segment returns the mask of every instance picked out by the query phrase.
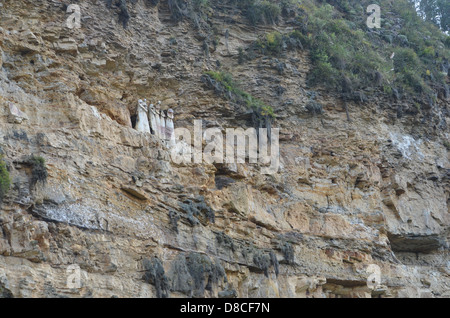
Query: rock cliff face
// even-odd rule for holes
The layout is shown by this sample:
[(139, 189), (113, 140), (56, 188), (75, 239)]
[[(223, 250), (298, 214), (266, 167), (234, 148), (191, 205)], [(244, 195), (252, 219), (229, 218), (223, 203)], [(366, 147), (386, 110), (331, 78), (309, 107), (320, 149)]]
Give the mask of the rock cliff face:
[[(123, 28), (123, 12), (114, 2), (110, 8), (101, 0), (73, 1), (81, 7), (81, 29), (66, 27), (68, 0), (5, 0), (0, 8), (0, 152), (9, 170), (11, 186), (0, 207), (0, 297), (380, 297), (450, 297), (449, 224), (449, 157), (445, 142), (450, 137), (445, 125), (448, 120), (448, 101), (440, 99), (430, 112), (440, 116), (437, 124), (421, 121), (426, 114), (396, 116), (398, 107), (408, 110), (414, 106), (377, 97), (363, 105), (348, 102), (349, 122), (341, 99), (329, 91), (309, 88), (305, 80), (311, 64), (306, 50), (288, 51), (279, 58), (258, 57), (239, 65), (238, 48), (250, 45), (260, 35), (272, 30), (287, 31), (290, 25), (281, 22), (275, 26), (253, 27), (236, 11), (218, 3), (208, 12), (210, 29), (215, 33), (214, 45), (208, 45), (207, 34), (190, 19), (173, 20), (168, 1), (128, 1), (128, 27)], [(154, 136), (137, 132), (131, 125), (139, 97), (175, 110), (175, 126), (193, 129), (193, 119), (202, 119), (205, 127), (251, 127), (250, 111), (219, 96), (201, 80), (204, 72), (219, 69), (231, 71), (247, 91), (272, 106), (276, 115), (273, 127), (280, 127), (280, 173), (264, 176), (256, 164), (217, 165), (201, 164), (174, 165), (168, 149)], [(33, 182), (32, 155), (45, 158), (48, 173), (46, 182)], [(367, 286), (369, 264), (380, 266), (382, 282), (374, 291)], [(80, 266), (80, 286), (68, 286), (71, 264)], [(312, 114), (307, 108), (312, 93), (323, 108), (323, 114)]]

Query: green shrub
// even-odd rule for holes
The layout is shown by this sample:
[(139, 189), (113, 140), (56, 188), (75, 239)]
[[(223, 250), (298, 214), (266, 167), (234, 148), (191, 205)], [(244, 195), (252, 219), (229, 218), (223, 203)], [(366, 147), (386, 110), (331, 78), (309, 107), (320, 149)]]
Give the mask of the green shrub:
[(280, 54), (283, 48), (283, 38), (282, 34), (276, 31), (266, 34), (260, 39), (255, 43), (255, 48), (259, 50), (261, 53), (266, 54), (276, 55)]
[[(332, 5), (326, 4), (321, 6), (312, 1), (306, 1), (301, 4), (301, 13), (297, 18), (301, 27), (290, 34), (291, 38), (299, 39), (302, 45), (310, 49), (310, 55), (313, 66), (308, 78), (309, 83), (313, 85), (320, 84), (343, 92), (342, 78), (348, 78), (354, 88), (361, 88), (372, 85), (374, 81), (374, 74), (379, 74), (378, 78), (382, 80), (388, 78), (389, 65), (372, 47), (370, 43), (365, 37), (365, 33), (357, 28), (355, 23), (339, 16)], [(349, 7), (347, 2), (339, 1), (334, 5), (346, 12)]]
[(450, 151), (450, 142), (448, 141), (444, 141), (444, 143), (443, 143), (447, 150)]
[(278, 4), (268, 1), (262, 1), (260, 5), (261, 9), (263, 13), (265, 22), (271, 24), (272, 24), (276, 23), (281, 13), (281, 9)]
[(168, 0), (168, 4), (171, 15), (171, 19), (177, 22), (179, 22), (185, 19), (192, 21), (197, 29), (204, 28), (208, 29), (209, 27), (205, 21), (208, 19), (207, 15), (207, 11), (210, 7), (210, 0), (187, 0), (189, 1), (181, 0)]
[(187, 9), (183, 1), (179, 0), (168, 0), (168, 4), (171, 15), (171, 18), (175, 21), (181, 21), (188, 13)]
[(6, 164), (0, 156), (0, 203), (1, 203), (9, 190), (11, 182), (11, 181), (8, 169), (7, 170)]
[(211, 77), (215, 80), (221, 83), (225, 87), (227, 91), (235, 92), (236, 90), (234, 81), (231, 74), (224, 72), (219, 72), (209, 71), (205, 73)]
[(283, 43), (283, 39), (282, 35), (278, 32), (271, 32), (266, 35), (266, 38), (267, 48), (270, 50), (278, 51), (282, 45)]
[(193, 0), (193, 8), (198, 11), (202, 11), (202, 12), (210, 7), (210, 3), (209, 0)]
[(291, 38), (299, 40), (303, 45), (309, 45), (309, 38), (306, 36), (301, 32), (297, 30), (293, 30), (289, 35)]
[(234, 1), (241, 9), (251, 24), (255, 25), (260, 24), (273, 24), (277, 22), (281, 13), (281, 7), (276, 3), (270, 1), (246, 0), (241, 0), (239, 1)]
[(37, 156), (32, 156), (29, 161), (32, 167), (31, 187), (32, 186), (33, 187), (39, 182), (45, 183), (47, 179), (48, 175), (45, 159), (43, 157)]
[(250, 48), (250, 51), (254, 53), (257, 52), (264, 55), (278, 56), (284, 51), (290, 51), (300, 49), (304, 49), (303, 44), (308, 42), (307, 38), (297, 30), (287, 34), (283, 34), (277, 31), (273, 31), (262, 36), (256, 41), (253, 44)]
[(248, 108), (253, 109), (259, 111), (261, 115), (266, 116), (275, 117), (275, 115), (272, 107), (266, 104), (260, 100), (254, 97), (250, 94), (246, 92), (241, 89), (239, 84), (234, 81), (232, 75), (228, 73), (224, 72), (219, 72), (209, 71), (205, 73), (205, 74), (221, 84), (227, 92), (231, 94), (234, 100), (239, 103), (246, 105)]
[(434, 58), (436, 53), (434, 48), (433, 46), (429, 46), (425, 48), (424, 48), (422, 52), (422, 56), (430, 58)]
[(407, 48), (400, 48), (395, 51), (394, 63), (395, 71), (395, 72), (399, 73), (404, 72), (410, 70), (417, 69), (420, 64), (419, 58), (418, 57), (414, 50)]
[(446, 36), (445, 40), (444, 41), (445, 46), (448, 48), (450, 48), (450, 36)]
[(330, 62), (326, 61), (315, 62), (315, 66), (309, 75), (309, 81), (314, 84), (318, 84), (320, 83), (326, 86), (336, 86), (338, 82), (339, 76), (339, 72), (332, 66)]
[[(449, 48), (450, 38), (433, 25), (425, 22), (418, 16), (413, 7), (407, 0), (390, 1), (381, 0), (377, 2), (384, 10), (382, 28), (378, 30), (368, 30), (366, 23), (367, 15), (356, 13), (364, 10), (371, 2), (367, 0), (335, 0), (331, 1), (293, 0), (288, 6), (296, 11), (297, 28), (288, 35), (282, 35), (281, 42), (272, 40), (273, 46), (269, 45), (267, 39), (263, 39), (258, 42), (261, 53), (275, 55), (281, 51), (287, 38), (298, 39), (302, 46), (309, 49), (313, 66), (308, 77), (308, 82), (313, 85), (322, 85), (338, 91), (345, 91), (342, 82), (354, 90), (376, 92), (371, 88), (376, 88), (392, 96), (394, 91), (408, 92), (402, 96), (413, 97), (426, 97), (434, 89), (438, 89), (444, 85), (445, 77), (441, 71), (440, 66), (450, 59)], [(393, 52), (396, 53), (394, 60), (389, 59)], [(345, 77), (349, 81), (342, 81)], [(285, 8), (286, 3), (280, 7)]]
[(425, 83), (423, 79), (413, 70), (405, 70), (399, 74), (398, 79), (397, 77), (398, 82), (402, 83), (405, 85), (404, 89), (408, 91), (410, 92), (408, 93), (415, 93), (413, 92), (421, 93), (425, 91)]
[[(119, 22), (121, 22), (122, 23), (124, 28), (126, 28), (130, 19), (129, 10), (128, 12), (127, 4), (126, 0), (119, 0), (114, 2), (114, 3), (119, 9), (120, 10), (119, 15)], [(108, 8), (111, 8), (113, 3), (113, 1), (111, 0), (106, 0), (106, 4)]]

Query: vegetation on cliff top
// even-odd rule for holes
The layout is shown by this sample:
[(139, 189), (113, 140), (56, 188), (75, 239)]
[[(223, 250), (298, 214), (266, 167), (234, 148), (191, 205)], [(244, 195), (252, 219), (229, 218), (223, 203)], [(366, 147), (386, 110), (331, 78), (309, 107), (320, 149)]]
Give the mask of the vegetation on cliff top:
[(381, 87), (384, 92), (406, 97), (421, 96), (427, 99), (434, 98), (435, 93), (448, 97), (448, 88), (445, 81), (450, 55), (448, 48), (448, 37), (434, 26), (421, 20), (407, 1), (379, 1), (385, 16), (381, 29), (369, 29), (366, 25), (366, 16), (360, 14), (369, 2), (365, 1), (341, 0), (336, 2), (335, 8), (328, 4), (320, 6), (304, 5), (300, 8), (306, 13), (299, 18), (305, 44), (311, 51), (311, 56), (314, 67), (310, 75), (311, 84), (324, 83), (331, 87), (336, 87), (345, 93), (354, 90), (365, 90)]
[[(309, 83), (314, 86), (322, 85), (342, 93), (346, 97), (353, 98), (356, 91), (364, 91), (366, 95), (379, 90), (398, 98), (418, 98), (432, 105), (437, 97), (448, 98), (450, 93), (446, 82), (450, 65), (450, 38), (433, 24), (423, 21), (408, 0), (389, 1), (385, 0), (375, 1), (380, 5), (382, 12), (381, 29), (369, 29), (366, 24), (368, 15), (366, 8), (374, 1), (364, 0), (329, 0), (325, 1), (303, 0), (283, 0), (272, 4), (279, 7), (280, 15), (285, 16), (287, 22), (294, 25), (294, 31), (287, 34), (282, 34), (276, 31), (263, 36), (247, 50), (247, 56), (241, 50), (239, 57), (240, 63), (248, 56), (255, 56), (255, 52), (265, 55), (280, 55), (290, 49), (309, 49), (313, 66), (309, 76)], [(248, 0), (243, 2), (263, 3)], [(262, 19), (253, 19), (262, 23)], [(360, 93), (356, 96), (362, 100)]]
[[(321, 85), (341, 93), (344, 98), (364, 101), (366, 95), (384, 93), (397, 98), (414, 99), (418, 102), (434, 105), (437, 98), (445, 99), (450, 97), (450, 91), (447, 81), (450, 65), (450, 38), (441, 30), (448, 31), (449, 19), (448, 2), (440, 0), (281, 0), (274, 1), (258, 0), (169, 0), (168, 5), (173, 21), (189, 20), (206, 38), (203, 44), (207, 53), (210, 45), (216, 46), (218, 34), (210, 20), (215, 10), (238, 10), (253, 25), (285, 23), (292, 26), (294, 30), (285, 35), (279, 32), (269, 32), (248, 49), (245, 55), (242, 49), (239, 54), (240, 63), (256, 54), (271, 55), (280, 55), (291, 49), (306, 49), (310, 50), (313, 67), (309, 75), (309, 82), (312, 86)], [(215, 74), (216, 78), (250, 106), (265, 108), (259, 101), (229, 83), (219, 74)], [(381, 28), (369, 29), (366, 23), (368, 16), (367, 7), (374, 3), (381, 7)], [(119, 11), (119, 21), (126, 26), (130, 18), (126, 0), (105, 0), (108, 7), (114, 6)], [(154, 6), (158, 4), (160, 0), (150, 0), (145, 3)], [(268, 107), (267, 112), (272, 113)]]
[(443, 31), (450, 32), (450, 2), (447, 0), (409, 0), (414, 4), (418, 11), (420, 16), (425, 20), (432, 23), (440, 27)]

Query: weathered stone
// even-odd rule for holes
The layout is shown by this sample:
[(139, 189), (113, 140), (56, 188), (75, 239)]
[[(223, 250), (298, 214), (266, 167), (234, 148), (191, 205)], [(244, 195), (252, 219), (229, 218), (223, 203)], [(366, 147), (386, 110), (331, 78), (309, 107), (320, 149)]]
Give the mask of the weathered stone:
[(140, 200), (147, 200), (147, 197), (138, 190), (134, 188), (130, 187), (122, 187), (122, 190), (134, 197)]
[(29, 119), (27, 115), (18, 108), (15, 104), (11, 103), (9, 103), (9, 122), (12, 123), (16, 124), (20, 124), (24, 121), (28, 120)]
[(76, 40), (72, 38), (66, 38), (54, 43), (54, 45), (55, 51), (64, 53), (68, 53), (74, 55), (78, 54), (78, 46)]
[[(448, 132), (443, 128), (449, 121), (446, 102), (438, 99), (425, 117), (419, 111), (413, 116), (407, 113), (415, 106), (398, 99), (393, 103), (378, 93), (363, 106), (357, 104), (364, 95), (348, 96), (347, 104), (352, 121), (348, 123), (341, 99), (329, 90), (310, 92), (306, 80), (312, 66), (308, 50), (288, 50), (276, 59), (260, 55), (237, 66), (237, 52), (268, 32), (292, 33), (292, 27), (283, 20), (277, 25), (247, 28), (247, 18), (220, 8), (208, 15), (208, 27), (231, 21), (225, 46), (225, 30), (219, 30), (216, 48), (206, 57), (202, 41), (208, 41), (207, 30), (199, 31), (193, 23), (173, 23), (163, 1), (157, 9), (144, 1), (126, 1), (131, 14), (127, 29), (98, 1), (82, 1), (82, 29), (68, 30), (63, 23), (67, 17), (59, 1), (13, 1), (2, 7), (0, 17), (0, 154), (4, 159), (12, 182), (7, 197), (0, 207), (0, 297), (331, 297), (449, 297), (448, 231), (450, 220), (448, 211), (449, 183)], [(244, 104), (236, 104), (226, 86), (203, 74), (207, 71), (229, 70), (245, 91), (272, 106), (277, 116), (271, 128), (280, 127), (281, 170), (275, 175), (263, 175), (258, 164), (239, 163), (209, 164), (174, 164), (162, 138), (140, 133), (131, 127), (139, 97), (175, 110), (174, 127), (192, 129), (194, 119), (203, 119), (204, 128), (247, 128), (253, 126), (252, 113)], [(48, 174), (47, 183), (32, 185), (32, 168), (26, 160), (31, 155), (45, 157)], [(382, 283), (373, 291), (367, 285), (368, 265), (379, 265)], [(80, 288), (68, 288), (69, 265), (79, 266)], [(187, 151), (191, 145), (186, 143), (179, 150)], [(157, 130), (155, 115), (151, 130)]]

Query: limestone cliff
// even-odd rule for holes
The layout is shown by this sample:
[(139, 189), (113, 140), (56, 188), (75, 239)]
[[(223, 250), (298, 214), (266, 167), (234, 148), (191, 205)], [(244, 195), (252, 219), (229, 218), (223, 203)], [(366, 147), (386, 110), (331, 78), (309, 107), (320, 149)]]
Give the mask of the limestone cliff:
[[(207, 20), (172, 9), (179, 1), (112, 1), (108, 1), (6, 0), (0, 4), (0, 151), (12, 183), (0, 207), (0, 297), (391, 297), (450, 297), (449, 209), (448, 106), (448, 99), (439, 98), (430, 110), (417, 114), (412, 103), (376, 95), (361, 105), (356, 101), (344, 101), (339, 94), (319, 86), (312, 88), (306, 81), (312, 63), (307, 49), (288, 50), (278, 57), (261, 55), (239, 62), (239, 48), (248, 47), (268, 31), (290, 32), (289, 15), (276, 23), (254, 26), (227, 1), (213, 1), (213, 7), (204, 10)], [(203, 79), (206, 71), (229, 70), (246, 91), (272, 107), (276, 118), (272, 126), (281, 128), (280, 143), (281, 169), (276, 175), (262, 175), (257, 164), (218, 165), (198, 164), (176, 165), (170, 159), (169, 150), (155, 137), (132, 129), (138, 98), (158, 102), (175, 110), (175, 126), (192, 129), (194, 119), (202, 119), (205, 127), (252, 127), (252, 111), (214, 91)], [(67, 5), (78, 4), (81, 10), (81, 28), (67, 28)], [(367, 286), (368, 266), (374, 264), (381, 268), (381, 285), (373, 291)], [(77, 264), (81, 269), (81, 288), (68, 288), (68, 267)], [(45, 158), (47, 178), (35, 179), (33, 158)], [(311, 112), (312, 93), (321, 110)], [(397, 109), (405, 109), (405, 115), (398, 116)]]

